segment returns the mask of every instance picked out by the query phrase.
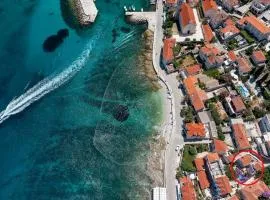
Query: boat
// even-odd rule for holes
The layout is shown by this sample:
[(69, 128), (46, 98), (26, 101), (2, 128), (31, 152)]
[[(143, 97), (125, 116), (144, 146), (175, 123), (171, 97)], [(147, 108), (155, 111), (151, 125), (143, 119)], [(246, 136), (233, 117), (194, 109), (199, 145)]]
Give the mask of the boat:
[(127, 12), (127, 8), (128, 7), (124, 6), (124, 11)]
[(133, 5), (131, 7), (133, 12), (134, 10), (135, 12), (135, 6)]

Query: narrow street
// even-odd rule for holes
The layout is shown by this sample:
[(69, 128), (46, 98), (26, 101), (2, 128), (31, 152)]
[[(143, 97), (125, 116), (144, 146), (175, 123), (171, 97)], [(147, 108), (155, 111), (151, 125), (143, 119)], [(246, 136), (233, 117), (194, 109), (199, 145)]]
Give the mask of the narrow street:
[(162, 0), (157, 0), (156, 19), (156, 24), (154, 37), (153, 52), (153, 64), (156, 71), (159, 77), (166, 86), (170, 92), (172, 97), (172, 129), (171, 133), (165, 136), (167, 144), (165, 155), (165, 186), (167, 189), (167, 200), (173, 200), (177, 199), (176, 194), (176, 188), (177, 180), (175, 179), (176, 171), (177, 166), (178, 167), (180, 158), (175, 150), (177, 145), (181, 145), (182, 149), (184, 142), (182, 135), (182, 128), (183, 120), (180, 116), (181, 106), (181, 102), (183, 98), (183, 95), (178, 87), (179, 87), (179, 82), (177, 79), (177, 73), (167, 75), (164, 70), (161, 69), (160, 63), (160, 59), (161, 51), (163, 44), (163, 31), (162, 27), (163, 21), (163, 5)]

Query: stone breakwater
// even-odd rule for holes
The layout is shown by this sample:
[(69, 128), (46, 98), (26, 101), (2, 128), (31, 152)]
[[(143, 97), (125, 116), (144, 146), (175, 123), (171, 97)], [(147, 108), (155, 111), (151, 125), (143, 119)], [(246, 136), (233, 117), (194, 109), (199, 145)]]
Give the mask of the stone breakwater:
[(80, 25), (85, 26), (86, 26), (94, 22), (96, 17), (98, 13), (98, 11), (95, 5), (94, 0), (73, 0), (74, 9), (76, 17), (79, 22)]

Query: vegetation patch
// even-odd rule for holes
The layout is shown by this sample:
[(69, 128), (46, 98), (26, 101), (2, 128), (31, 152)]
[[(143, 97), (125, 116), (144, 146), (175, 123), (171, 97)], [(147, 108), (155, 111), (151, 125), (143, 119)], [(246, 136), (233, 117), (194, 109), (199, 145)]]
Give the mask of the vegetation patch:
[(243, 30), (240, 31), (242, 32), (240, 32), (242, 36), (246, 39), (246, 41), (250, 44), (254, 43), (255, 41), (252, 35), (250, 35), (247, 31)]
[(197, 150), (194, 146), (190, 145), (185, 145), (184, 149), (182, 162), (181, 165), (181, 169), (184, 171), (191, 172), (195, 172), (196, 170), (195, 166), (194, 166), (193, 162), (197, 154)]

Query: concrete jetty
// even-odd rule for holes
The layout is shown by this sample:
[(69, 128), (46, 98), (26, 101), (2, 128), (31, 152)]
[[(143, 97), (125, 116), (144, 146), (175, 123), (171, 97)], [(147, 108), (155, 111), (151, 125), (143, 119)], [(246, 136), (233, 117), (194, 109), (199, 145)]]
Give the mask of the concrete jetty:
[(150, 12), (136, 11), (132, 12), (127, 11), (125, 14), (127, 21), (131, 23), (140, 24), (148, 23), (148, 29), (149, 29), (154, 32), (155, 31), (156, 21), (156, 12)]
[(94, 0), (76, 0), (75, 3), (77, 15), (79, 22), (82, 25), (88, 25), (94, 22), (98, 13), (98, 11), (95, 5)]

